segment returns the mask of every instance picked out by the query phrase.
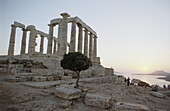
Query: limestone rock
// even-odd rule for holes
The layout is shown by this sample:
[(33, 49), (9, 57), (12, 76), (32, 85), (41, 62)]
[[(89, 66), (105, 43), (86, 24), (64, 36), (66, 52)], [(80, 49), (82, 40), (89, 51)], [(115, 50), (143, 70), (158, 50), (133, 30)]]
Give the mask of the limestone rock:
[(72, 102), (73, 101), (67, 100), (63, 102), (59, 107), (64, 109), (69, 107), (72, 103)]
[(68, 80), (72, 79), (72, 76), (62, 76), (62, 80)]
[(46, 81), (47, 79), (47, 77), (41, 76), (33, 76), (32, 81), (40, 82), (41, 81)]
[(123, 111), (150, 111), (150, 110), (147, 106), (139, 104), (128, 103), (124, 102), (117, 102), (115, 106), (115, 108)]
[(55, 95), (58, 97), (69, 100), (75, 99), (80, 97), (81, 91), (81, 90), (70, 87), (68, 87), (62, 86), (64, 87), (60, 87), (56, 88)]
[(85, 95), (85, 100), (84, 101), (86, 105), (92, 106), (100, 108), (109, 108), (111, 105), (112, 101), (112, 97), (107, 95), (99, 94), (91, 94), (89, 93)]
[(165, 95), (161, 93), (157, 92), (151, 92), (150, 94), (155, 97), (160, 98), (165, 98)]

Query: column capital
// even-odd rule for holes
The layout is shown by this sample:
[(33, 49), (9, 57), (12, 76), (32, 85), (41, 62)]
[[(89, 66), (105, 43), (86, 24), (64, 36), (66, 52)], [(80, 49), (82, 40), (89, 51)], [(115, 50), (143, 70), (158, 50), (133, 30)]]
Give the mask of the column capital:
[(63, 18), (67, 18), (71, 16), (67, 13), (62, 13), (60, 14)]
[(28, 31), (26, 29), (22, 28), (22, 31)]
[(77, 26), (80, 28), (84, 27), (82, 25), (78, 23)]
[(95, 34), (93, 37), (94, 38), (98, 38)]
[(49, 28), (50, 26), (53, 27), (56, 25), (52, 24), (48, 24)]
[(18, 28), (13, 24), (10, 26), (13, 28)]

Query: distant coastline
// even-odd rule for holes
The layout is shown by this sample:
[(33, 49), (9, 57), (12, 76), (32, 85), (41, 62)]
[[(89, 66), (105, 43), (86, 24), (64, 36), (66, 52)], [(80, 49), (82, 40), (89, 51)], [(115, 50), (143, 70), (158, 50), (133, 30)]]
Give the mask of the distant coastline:
[(165, 77), (159, 77), (156, 79), (162, 79), (167, 81), (170, 82), (170, 75), (169, 75)]

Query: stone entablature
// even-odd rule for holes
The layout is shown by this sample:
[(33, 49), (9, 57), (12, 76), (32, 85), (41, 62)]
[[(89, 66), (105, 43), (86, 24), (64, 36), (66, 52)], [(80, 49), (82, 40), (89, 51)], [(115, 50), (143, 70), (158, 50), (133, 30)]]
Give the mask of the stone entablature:
[[(15, 37), (16, 29), (17, 28), (21, 28), (23, 32), (22, 37), (22, 41), (20, 55), (22, 55), (26, 54), (26, 40), (27, 32), (30, 31), (28, 47), (28, 54), (30, 58), (37, 53), (35, 51), (35, 46), (37, 46), (36, 39), (38, 36), (39, 34), (41, 38), (40, 47), (40, 48), (39, 52), (43, 54), (44, 50), (44, 38), (46, 37), (48, 41), (47, 50), (47, 55), (54, 55), (60, 57), (58, 58), (62, 58), (65, 53), (71, 52), (75, 52), (76, 50), (76, 45), (77, 47), (77, 51), (83, 53), (93, 61), (93, 63), (100, 63), (100, 59), (101, 58), (97, 57), (97, 36), (96, 32), (85, 23), (78, 17), (69, 17), (71, 16), (67, 13), (61, 13), (62, 18), (60, 18), (54, 19), (50, 21), (50, 24), (48, 24), (49, 28), (49, 32), (48, 34), (36, 29), (37, 28), (33, 25), (30, 25), (26, 27), (22, 24), (17, 22), (13, 22), (15, 23), (11, 25), (11, 31), (9, 47), (8, 52), (8, 56), (14, 56)], [(68, 38), (67, 36), (68, 34), (68, 24), (71, 23), (71, 27), (70, 42), (67, 42)], [(57, 24), (58, 26), (58, 37), (54, 37), (54, 28)], [(77, 37), (78, 42), (76, 42), (76, 35), (78, 35), (78, 39)], [(76, 31), (76, 28), (78, 28), (78, 31)], [(77, 32), (78, 34), (75, 33)], [(77, 45), (75, 44), (78, 43)], [(67, 47), (68, 45), (68, 49)]]

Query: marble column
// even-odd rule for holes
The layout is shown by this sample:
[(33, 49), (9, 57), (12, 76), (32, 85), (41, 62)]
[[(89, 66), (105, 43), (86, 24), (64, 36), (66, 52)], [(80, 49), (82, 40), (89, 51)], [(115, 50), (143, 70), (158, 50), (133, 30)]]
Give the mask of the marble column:
[(35, 49), (36, 43), (35, 44), (36, 36), (36, 31), (35, 26), (31, 26), (30, 34), (29, 39), (29, 43), (28, 52), (29, 56), (31, 56), (35, 53)]
[(61, 13), (63, 14), (59, 14), (63, 17), (62, 21), (61, 32), (62, 30), (61, 35), (62, 35), (60, 41), (60, 51), (59, 55), (61, 56), (65, 56), (63, 55), (66, 54), (67, 50), (67, 25), (68, 17), (69, 17), (71, 16), (67, 13)]
[(82, 36), (83, 32), (83, 28), (81, 24), (79, 24), (78, 27), (79, 27), (78, 40), (78, 52), (81, 52), (82, 54), (82, 40), (83, 34)]
[(8, 51), (8, 56), (13, 56), (14, 54), (14, 49), (15, 43), (15, 39), (16, 27), (13, 25), (11, 25), (11, 30), (10, 39)]
[(93, 46), (94, 44), (93, 49), (93, 60), (96, 61), (97, 53), (97, 38), (95, 34), (94, 36), (94, 42)]
[(40, 48), (40, 52), (43, 53), (44, 49), (44, 37), (45, 36), (41, 35), (41, 39)]
[(88, 57), (88, 30), (86, 29), (83, 31), (85, 32), (84, 35), (84, 55)]
[(54, 44), (53, 53), (56, 53), (56, 40), (54, 40)]
[(22, 39), (21, 51), (20, 54), (25, 54), (26, 46), (26, 38), (27, 30), (26, 29), (22, 29), (23, 32)]
[(75, 52), (76, 40), (76, 21), (73, 21), (72, 24), (71, 30), (71, 34), (70, 47), (69, 52)]
[(58, 25), (58, 43), (57, 54), (60, 55), (62, 55), (60, 53), (62, 52), (60, 51), (61, 49), (60, 45), (61, 47), (60, 43), (61, 44), (62, 29), (62, 23), (61, 21)]
[(52, 52), (53, 38), (53, 27), (55, 27), (51, 24), (47, 25), (49, 26), (49, 36), (48, 41), (47, 54), (51, 54)]
[(93, 58), (93, 49), (92, 51), (93, 47), (93, 35), (90, 31), (90, 35), (89, 46), (89, 57), (91, 60), (92, 62)]

